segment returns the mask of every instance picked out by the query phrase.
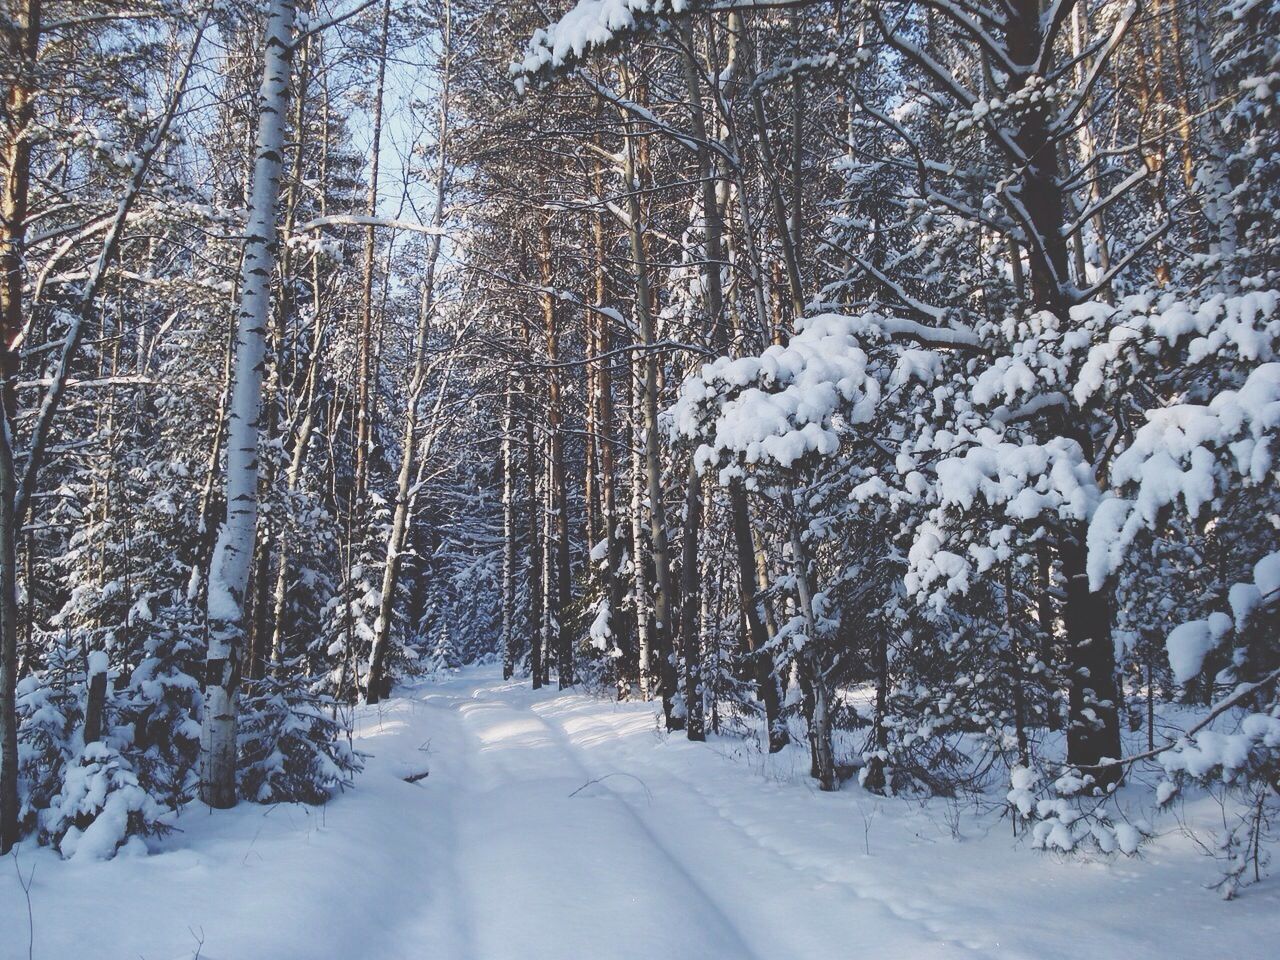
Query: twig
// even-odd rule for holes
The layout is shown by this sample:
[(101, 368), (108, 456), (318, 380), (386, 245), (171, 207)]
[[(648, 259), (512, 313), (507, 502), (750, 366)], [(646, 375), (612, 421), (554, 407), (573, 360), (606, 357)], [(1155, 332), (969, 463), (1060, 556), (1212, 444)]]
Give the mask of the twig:
[(593, 779), (587, 781), (569, 794), (569, 798), (573, 797), (590, 786), (602, 783), (603, 781), (615, 776), (620, 776), (627, 777), (636, 781), (644, 790), (647, 802), (652, 802), (652, 793), (644, 782), (638, 777), (632, 774), (624, 772), (615, 772)]
[(33, 912), (30, 891), (37, 863), (33, 862), (32, 866), (24, 881), (19, 865), (16, 847), (12, 852), (13, 860), (19, 883), (24, 893), (26, 901), (28, 920), (28, 960), (32, 960), (34, 948), (34, 927)]

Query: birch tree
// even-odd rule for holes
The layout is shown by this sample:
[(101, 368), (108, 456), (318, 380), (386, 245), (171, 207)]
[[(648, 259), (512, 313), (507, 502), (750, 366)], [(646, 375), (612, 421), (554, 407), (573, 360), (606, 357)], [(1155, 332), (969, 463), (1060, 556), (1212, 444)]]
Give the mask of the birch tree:
[(213, 807), (230, 807), (236, 803), (237, 736), (236, 701), (245, 626), (243, 609), (257, 522), (259, 435), (267, 332), (279, 244), (277, 222), (291, 81), (296, 5), (294, 0), (271, 0), (264, 39), (262, 83), (258, 95), (258, 123), (237, 310), (232, 398), (228, 414), (226, 492), (227, 516), (218, 533), (211, 562), (208, 594), (209, 632), (201, 737), (201, 800)]

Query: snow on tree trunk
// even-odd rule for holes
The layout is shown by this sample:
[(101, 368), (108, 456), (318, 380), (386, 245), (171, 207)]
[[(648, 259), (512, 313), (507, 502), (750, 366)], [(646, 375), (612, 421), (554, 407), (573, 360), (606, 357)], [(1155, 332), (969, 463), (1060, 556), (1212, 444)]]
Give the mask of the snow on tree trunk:
[(527, 558), (530, 612), (527, 622), (529, 627), (531, 683), (534, 690), (542, 686), (543, 647), (541, 642), (543, 613), (542, 558), (540, 535), (540, 522), (541, 511), (538, 493), (538, 472), (536, 434), (530, 381), (524, 380), (526, 428), (525, 432), (528, 534)]
[(216, 540), (210, 571), (208, 595), (209, 631), (201, 737), (201, 800), (213, 807), (231, 807), (236, 801), (236, 695), (240, 672), (239, 655), (244, 632), (242, 605), (248, 581), (257, 517), (258, 447), (267, 328), (278, 249), (277, 219), (293, 52), (294, 0), (271, 0), (265, 37), (263, 78), (259, 95), (259, 118), (242, 268), (235, 349), (235, 375), (228, 425), (226, 495), (227, 515)]
[(501, 451), (502, 469), (503, 550), (501, 578), (501, 611), (503, 666), (503, 679), (511, 679), (514, 675), (517, 648), (514, 627), (514, 593), (515, 537), (514, 488), (515, 484), (513, 446), (514, 412), (513, 406), (514, 384), (509, 376), (504, 389)]
[(832, 746), (831, 725), (828, 688), (821, 655), (822, 641), (813, 607), (812, 594), (809, 583), (809, 564), (799, 519), (794, 517), (794, 505), (787, 504), (793, 515), (791, 523), (791, 543), (795, 568), (795, 580), (807, 637), (803, 648), (798, 654), (800, 669), (811, 688), (808, 720), (813, 776), (819, 781), (820, 789), (830, 791), (838, 789)]
[[(1088, 769), (1107, 759), (1117, 759), (1122, 754), (1116, 705), (1115, 654), (1111, 630), (1112, 612), (1108, 587), (1091, 592), (1085, 568), (1086, 550), (1081, 530), (1078, 539), (1067, 540), (1060, 548), (1062, 571), (1066, 580), (1066, 601), (1063, 612), (1070, 669), (1069, 720), (1067, 735), (1067, 763)], [(1098, 769), (1095, 775), (1105, 783), (1117, 779), (1123, 770), (1117, 766)]]
[(758, 689), (765, 706), (768, 748), (770, 753), (780, 751), (789, 741), (789, 735), (781, 716), (781, 704), (771, 655), (766, 648), (770, 639), (768, 627), (765, 622), (757, 586), (756, 554), (752, 536), (750, 515), (745, 492), (739, 479), (735, 478), (730, 484), (729, 492), (740, 603), (746, 623), (746, 642), (749, 655), (754, 666)]
[[(631, 442), (630, 506), (633, 588), (637, 643), (637, 677), (641, 698), (646, 701), (651, 700), (653, 683), (652, 671), (651, 594), (648, 573), (648, 554), (643, 523), (644, 454), (637, 443)], [(637, 356), (632, 362), (636, 373), (630, 377), (635, 408), (639, 406), (641, 393), (639, 368), (643, 362)], [(638, 434), (639, 411), (633, 408), (631, 434), (634, 439)]]

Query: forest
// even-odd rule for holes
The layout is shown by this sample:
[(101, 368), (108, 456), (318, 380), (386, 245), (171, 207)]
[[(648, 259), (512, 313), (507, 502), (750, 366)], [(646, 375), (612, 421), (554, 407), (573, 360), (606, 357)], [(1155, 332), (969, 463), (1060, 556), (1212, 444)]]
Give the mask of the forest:
[[(877, 957), (1266, 957), (1280, 930), (1274, 855), (1280, 815), (1280, 383), (1280, 0), (0, 0), (0, 398), (0, 855), (0, 957), (71, 957), (97, 921), (104, 956), (424, 956), (482, 960), (634, 956), (845, 957), (859, 935)], [(309, 939), (351, 892), (341, 876), (358, 864), (358, 877), (398, 889), (337, 940)], [(610, 904), (582, 929), (543, 885)], [(263, 930), (281, 897), (314, 922)], [(422, 882), (428, 909), (399, 889)]]

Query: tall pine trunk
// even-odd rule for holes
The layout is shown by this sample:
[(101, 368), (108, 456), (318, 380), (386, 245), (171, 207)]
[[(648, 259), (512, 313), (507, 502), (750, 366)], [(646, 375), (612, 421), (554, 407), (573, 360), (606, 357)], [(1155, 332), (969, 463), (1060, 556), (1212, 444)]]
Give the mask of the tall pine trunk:
[(657, 357), (653, 349), (656, 340), (653, 309), (644, 236), (644, 221), (638, 194), (634, 137), (628, 134), (624, 148), (624, 177), (628, 185), (628, 226), (636, 289), (636, 307), (644, 350), (641, 396), (644, 437), (644, 459), (645, 485), (649, 500), (651, 549), (657, 590), (653, 636), (656, 641), (658, 692), (661, 697), (667, 730), (680, 729), (683, 720), (673, 708), (678, 685), (672, 653), (671, 638), (675, 623), (671, 606), (673, 586), (668, 541), (668, 528), (662, 490), (657, 399), (658, 387)]
[(8, 127), (17, 132), (5, 148), (5, 177), (0, 224), (0, 375), (0, 501), (0, 621), (0, 854), (6, 853), (17, 840), (19, 802), (17, 788), (18, 773), (16, 705), (18, 613), (16, 554), (18, 522), (13, 509), (19, 491), (9, 422), (16, 410), (14, 378), (19, 368), (17, 346), (25, 323), (23, 258), (28, 204), (31, 142), (28, 132), (34, 113), (32, 79), (40, 36), (41, 0), (28, 0), (14, 4), (13, 22), (4, 26), (6, 60), (19, 71), (10, 87), (6, 109)]
[[(373, 441), (372, 403), (370, 398), (371, 382), (376, 375), (372, 329), (375, 237), (375, 226), (366, 226), (362, 271), (361, 306), (358, 346), (355, 460), (352, 502), (358, 519), (362, 521), (363, 501), (368, 479), (369, 460)], [(379, 46), (373, 106), (369, 180), (365, 206), (367, 216), (375, 218), (377, 211), (384, 96), (389, 22), (391, 1), (383, 0), (380, 25)], [(357, 526), (355, 535), (360, 536), (362, 532)]]
[[(554, 582), (547, 593), (556, 597), (553, 629), (559, 687), (563, 689), (574, 684), (572, 639), (566, 611), (571, 600), (572, 584), (562, 400), (562, 371), (558, 368), (560, 336), (555, 298), (550, 292), (554, 279), (552, 264), (552, 239), (549, 221), (544, 221), (540, 230), (539, 264), (541, 281), (544, 291), (541, 297), (548, 368), (548, 506), (549, 510), (547, 536), (554, 539), (549, 549), (553, 552)], [(548, 644), (552, 641), (552, 632), (547, 635)]]

